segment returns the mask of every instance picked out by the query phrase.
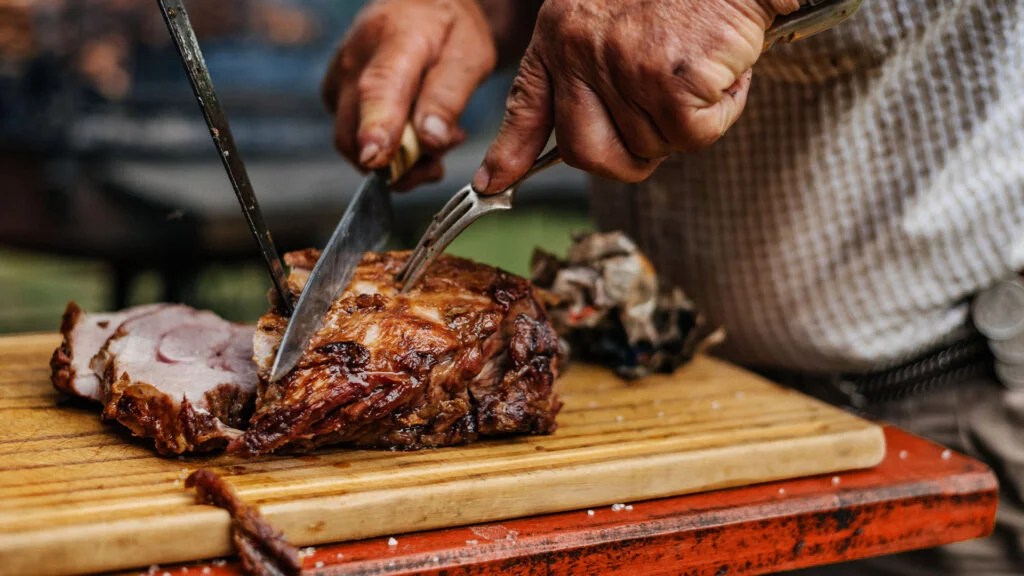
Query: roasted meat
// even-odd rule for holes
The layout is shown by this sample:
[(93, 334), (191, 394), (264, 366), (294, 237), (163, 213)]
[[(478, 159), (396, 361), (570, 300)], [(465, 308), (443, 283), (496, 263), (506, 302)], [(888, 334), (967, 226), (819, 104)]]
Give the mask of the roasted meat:
[(122, 323), (135, 317), (147, 314), (156, 310), (164, 305), (159, 304), (140, 306), (112, 313), (87, 314), (74, 302), (70, 302), (67, 306), (61, 322), (62, 344), (55, 351), (51, 359), (52, 383), (60, 391), (67, 394), (97, 401), (101, 401), (99, 376), (90, 368), (90, 362)]
[(182, 305), (158, 305), (134, 308), (114, 314), (86, 314), (71, 302), (66, 311), (62, 328), (64, 340), (51, 361), (53, 383), (59, 390), (101, 401), (103, 417), (128, 427), (135, 435), (153, 439), (158, 452), (170, 454), (223, 448), (232, 439), (240, 436), (254, 405), (256, 389), (255, 366), (252, 359), (252, 328), (232, 324), (209, 312), (201, 312)]
[[(487, 266), (450, 256), (442, 256), (408, 295), (399, 295), (393, 279), (408, 253), (366, 254), (346, 291), (337, 298), (296, 368), (276, 383), (266, 382), (287, 321), (277, 306), (259, 320), (255, 341), (255, 355), (260, 377), (259, 398), (248, 431), (229, 448), (249, 455), (285, 450), (308, 450), (320, 445), (340, 443), (354, 446), (408, 449), (466, 443), (482, 436), (551, 433), (555, 428), (555, 416), (561, 405), (553, 389), (558, 363), (558, 339), (531, 284), (524, 279)], [(299, 294), (319, 254), (314, 250), (286, 254), (292, 291)]]

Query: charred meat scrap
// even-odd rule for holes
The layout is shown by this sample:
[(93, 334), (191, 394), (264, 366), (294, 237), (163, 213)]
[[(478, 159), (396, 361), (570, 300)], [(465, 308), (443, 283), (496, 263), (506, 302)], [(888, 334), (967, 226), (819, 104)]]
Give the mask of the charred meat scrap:
[(680, 288), (668, 284), (657, 274), (652, 265), (631, 239), (621, 232), (587, 234), (576, 237), (565, 260), (539, 249), (535, 251), (531, 265), (533, 282), (548, 293), (549, 313), (556, 330), (566, 341), (574, 358), (611, 366), (624, 378), (639, 378), (654, 372), (670, 372), (691, 359), (700, 347), (713, 341), (704, 319)]

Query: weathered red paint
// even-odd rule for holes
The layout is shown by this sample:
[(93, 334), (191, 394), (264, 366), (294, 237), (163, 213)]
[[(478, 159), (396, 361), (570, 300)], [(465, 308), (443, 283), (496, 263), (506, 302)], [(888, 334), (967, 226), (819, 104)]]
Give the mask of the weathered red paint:
[[(874, 469), (828, 476), (806, 478), (631, 504), (632, 510), (595, 509), (592, 517), (584, 510), (475, 526), (396, 536), (399, 544), (389, 547), (385, 538), (321, 546), (303, 560), (309, 574), (353, 575), (424, 575), (451, 576), (560, 574), (689, 575), (725, 576), (752, 575), (837, 562), (938, 545), (986, 535), (992, 531), (997, 501), (997, 481), (985, 464), (955, 453), (943, 458), (943, 448), (889, 426), (886, 430), (888, 447), (886, 460)], [(162, 568), (176, 575), (226, 574), (240, 574), (235, 561), (222, 566), (211, 564)]]

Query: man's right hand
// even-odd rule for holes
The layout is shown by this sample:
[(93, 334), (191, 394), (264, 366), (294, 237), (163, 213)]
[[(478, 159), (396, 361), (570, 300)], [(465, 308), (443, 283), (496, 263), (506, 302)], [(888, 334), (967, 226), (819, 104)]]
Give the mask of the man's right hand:
[(403, 178), (398, 187), (409, 188), (421, 182), (438, 180), (444, 175), (439, 156), (465, 138), (458, 121), (472, 93), (494, 69), (497, 59), (494, 36), (477, 0), (375, 0), (362, 11), (336, 53), (324, 81), (322, 95), (325, 103), (335, 114), (335, 144), (339, 151), (359, 168), (366, 170), (384, 168), (396, 152), (405, 122), (411, 120), (426, 158)]

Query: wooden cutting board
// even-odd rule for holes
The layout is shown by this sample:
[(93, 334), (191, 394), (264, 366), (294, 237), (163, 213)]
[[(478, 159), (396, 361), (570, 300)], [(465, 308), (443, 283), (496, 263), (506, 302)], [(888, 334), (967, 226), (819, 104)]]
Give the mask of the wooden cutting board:
[(196, 467), (215, 467), (298, 546), (613, 504), (766, 481), (874, 466), (885, 455), (882, 428), (710, 358), (701, 357), (675, 374), (626, 384), (604, 369), (583, 365), (572, 366), (558, 383), (564, 403), (556, 435), (489, 441), (463, 447), (404, 453), (326, 449), (307, 456), (246, 459), (225, 456), (164, 459), (114, 426), (102, 424), (94, 409), (60, 405), (48, 381), (48, 358), (60, 339), (53, 334), (0, 338), (0, 574), (64, 574), (118, 569), (230, 555), (229, 516), (218, 508), (196, 505), (182, 481)]

